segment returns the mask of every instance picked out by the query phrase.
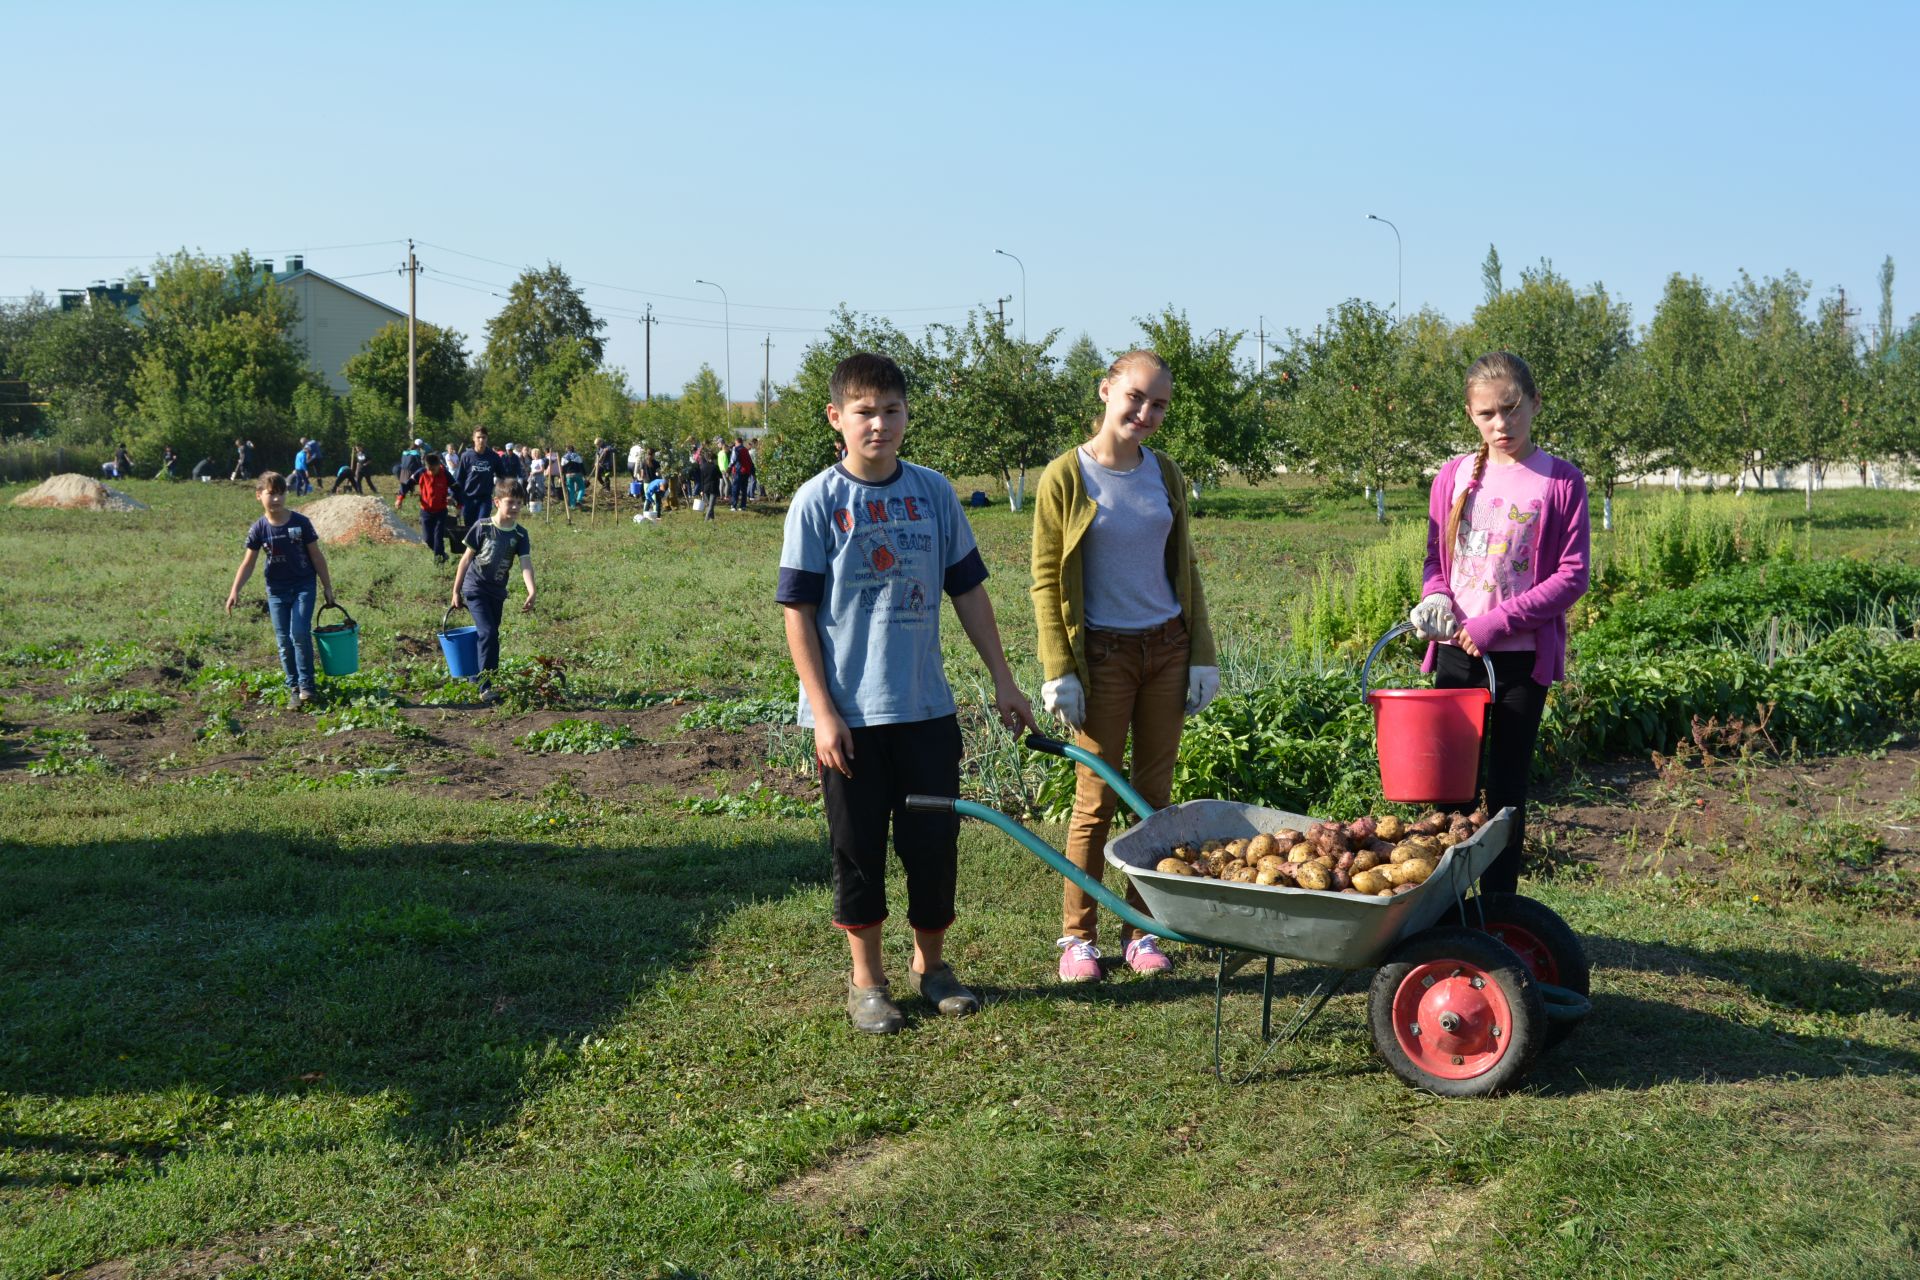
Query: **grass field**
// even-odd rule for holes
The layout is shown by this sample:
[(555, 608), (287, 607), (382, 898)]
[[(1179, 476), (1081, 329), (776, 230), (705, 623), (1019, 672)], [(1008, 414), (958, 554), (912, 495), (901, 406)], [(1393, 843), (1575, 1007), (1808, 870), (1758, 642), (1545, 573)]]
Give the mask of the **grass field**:
[[(1920, 854), (1920, 754), (1908, 743), (1841, 761), (1739, 759), (1708, 768), (1626, 761), (1563, 779), (1544, 801), (1532, 891), (1583, 934), (1595, 965), (1595, 1015), (1510, 1097), (1454, 1103), (1405, 1090), (1372, 1058), (1362, 995), (1346, 994), (1243, 1087), (1211, 1076), (1212, 968), (1188, 950), (1174, 976), (1064, 992), (1051, 982), (1059, 881), (994, 831), (963, 831), (961, 908), (948, 951), (988, 1004), (977, 1018), (944, 1022), (910, 999), (905, 1035), (857, 1040), (843, 1018), (845, 948), (830, 928), (822, 830), (793, 736), (765, 723), (792, 688), (771, 596), (778, 514), (533, 526), (541, 606), (506, 623), (507, 658), (560, 660), (571, 706), (506, 712), (467, 706), (440, 681), (433, 639), (448, 577), (418, 548), (344, 547), (330, 555), (342, 598), (362, 624), (365, 671), (309, 716), (282, 711), (264, 610), (219, 611), (253, 504), (233, 488), (130, 484), (152, 511), (116, 516), (0, 509), (0, 1244), (0, 1276), (1580, 1276), (1912, 1276), (1920, 1271), (1920, 942), (1910, 895), (1847, 892), (1788, 854), (1805, 840), (1866, 858)], [(1367, 503), (1290, 487), (1210, 493), (1196, 531), (1217, 623), (1241, 653), (1280, 652), (1287, 602), (1322, 555), (1342, 559), (1379, 537)], [(1803, 541), (1812, 554), (1920, 560), (1920, 499), (1850, 490), (1823, 495)], [(997, 508), (974, 514), (1008, 651), (1035, 694), (1025, 519)], [(629, 730), (626, 750), (532, 754), (516, 740), (577, 717)], [(1230, 1054), (1252, 1065), (1258, 980), (1246, 975), (1228, 1000)], [(980, 668), (952, 625), (949, 669), (964, 701)], [(1417, 495), (1392, 494), (1395, 518), (1420, 518)]]

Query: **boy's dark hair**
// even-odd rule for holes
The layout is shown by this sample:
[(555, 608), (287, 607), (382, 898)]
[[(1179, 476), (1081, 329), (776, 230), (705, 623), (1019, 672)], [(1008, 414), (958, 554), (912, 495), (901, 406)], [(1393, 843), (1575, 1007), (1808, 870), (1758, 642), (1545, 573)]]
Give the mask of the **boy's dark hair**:
[(483, 425), (476, 425), (470, 434), (477, 435), (490, 438), (490, 433), (487, 427)]
[(516, 477), (497, 479), (493, 492), (493, 496), (496, 500), (505, 497), (513, 497), (525, 502), (528, 496), (526, 488), (522, 481)]
[(888, 356), (862, 352), (846, 358), (836, 366), (830, 382), (830, 400), (836, 406), (844, 407), (849, 398), (861, 395), (882, 396), (892, 394), (905, 398), (907, 394), (906, 379), (899, 366)]
[(286, 478), (280, 473), (273, 471), (268, 471), (260, 474), (256, 481), (256, 493), (272, 491), (277, 492), (284, 492), (287, 488)]
[(444, 458), (441, 452), (435, 451), (426, 454), (424, 460), (427, 465), (439, 464), (444, 465)]

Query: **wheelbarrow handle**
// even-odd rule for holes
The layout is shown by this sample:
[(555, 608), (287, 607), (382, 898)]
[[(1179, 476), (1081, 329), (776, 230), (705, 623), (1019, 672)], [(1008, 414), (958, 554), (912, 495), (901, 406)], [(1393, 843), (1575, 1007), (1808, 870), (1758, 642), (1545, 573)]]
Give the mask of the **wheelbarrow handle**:
[(448, 628), (448, 622), (455, 607), (472, 612), (464, 602), (457, 606), (451, 605), (444, 611), (442, 621), (440, 625), (440, 631), (445, 632)]
[(1094, 753), (1072, 743), (1038, 734), (1030, 734), (1024, 742), (1032, 750), (1069, 759), (1088, 768), (1098, 775), (1137, 816), (1143, 819), (1151, 816), (1156, 810), (1131, 786), (1129, 781), (1116, 769)]
[(1205, 947), (1215, 945), (1179, 933), (1139, 911), (1106, 887), (1100, 878), (1085, 871), (1014, 819), (988, 806), (959, 798), (915, 794), (905, 797), (907, 809), (923, 811), (951, 811), (962, 817), (984, 821), (998, 828), (1093, 898), (1097, 903), (1134, 928), (1167, 940)]
[[(1370, 670), (1376, 658), (1386, 645), (1400, 636), (1412, 633), (1414, 629), (1409, 622), (1400, 622), (1388, 630), (1373, 646), (1364, 663), (1361, 679), (1362, 691), (1361, 703), (1365, 704), (1372, 689), (1370, 682)], [(1494, 668), (1489, 656), (1482, 652), (1481, 658), (1486, 668), (1490, 701), (1497, 692)]]

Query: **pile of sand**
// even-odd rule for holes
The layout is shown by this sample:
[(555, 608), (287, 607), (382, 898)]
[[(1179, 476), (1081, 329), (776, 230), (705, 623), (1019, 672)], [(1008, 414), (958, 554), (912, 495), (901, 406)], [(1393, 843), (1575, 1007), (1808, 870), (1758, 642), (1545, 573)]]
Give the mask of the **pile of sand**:
[(69, 473), (55, 476), (14, 499), (14, 506), (105, 511), (148, 510), (146, 505), (85, 475)]
[(339, 494), (301, 507), (299, 511), (311, 521), (322, 542), (330, 544), (347, 543), (365, 539), (378, 543), (424, 543), (421, 534), (413, 528), (381, 498)]

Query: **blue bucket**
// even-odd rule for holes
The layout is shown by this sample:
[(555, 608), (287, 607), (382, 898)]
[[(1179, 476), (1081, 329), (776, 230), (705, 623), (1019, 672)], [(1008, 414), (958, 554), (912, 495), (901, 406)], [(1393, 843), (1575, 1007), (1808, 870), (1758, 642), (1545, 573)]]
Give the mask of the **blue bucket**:
[(455, 678), (474, 678), (480, 674), (480, 661), (477, 628), (473, 625), (449, 629), (446, 624), (454, 608), (450, 605), (443, 616), (438, 636), (450, 675)]
[(642, 482), (636, 479), (629, 482), (629, 492), (631, 497), (639, 497), (643, 496), (643, 486)]

